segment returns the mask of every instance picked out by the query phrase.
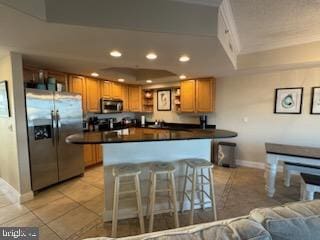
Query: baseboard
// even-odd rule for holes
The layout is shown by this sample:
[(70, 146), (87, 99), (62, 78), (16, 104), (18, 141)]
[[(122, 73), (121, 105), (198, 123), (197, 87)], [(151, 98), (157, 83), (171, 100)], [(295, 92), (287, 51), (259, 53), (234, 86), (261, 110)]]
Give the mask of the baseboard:
[(30, 191), (26, 193), (22, 194), (21, 194), (13, 187), (7, 182), (4, 179), (0, 178), (0, 186), (3, 185), (8, 190), (4, 192), (5, 195), (14, 202), (24, 203), (25, 202), (33, 199), (34, 198), (34, 194), (33, 191)]
[[(265, 167), (265, 163), (263, 162), (257, 162), (242, 160), (236, 160), (236, 165), (239, 166), (252, 168), (259, 169), (263, 169), (264, 171)], [(279, 172), (283, 172), (283, 167), (282, 165), (278, 165), (277, 171)]]
[(236, 160), (236, 165), (239, 166), (253, 168), (259, 169), (263, 169), (265, 168), (265, 164), (261, 162), (257, 162), (242, 160)]

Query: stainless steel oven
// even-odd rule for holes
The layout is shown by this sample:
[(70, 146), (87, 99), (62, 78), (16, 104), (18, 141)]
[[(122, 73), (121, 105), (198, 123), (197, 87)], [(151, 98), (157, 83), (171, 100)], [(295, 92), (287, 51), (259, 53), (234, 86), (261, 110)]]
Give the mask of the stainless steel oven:
[(123, 101), (118, 99), (113, 99), (101, 98), (101, 113), (119, 113), (123, 111)]

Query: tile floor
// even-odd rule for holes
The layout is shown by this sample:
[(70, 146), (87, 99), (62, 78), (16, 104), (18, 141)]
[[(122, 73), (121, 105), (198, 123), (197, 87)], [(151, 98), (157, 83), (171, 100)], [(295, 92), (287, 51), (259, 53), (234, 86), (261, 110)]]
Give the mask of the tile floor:
[[(62, 184), (52, 187), (37, 194), (33, 200), (21, 205), (15, 202), (6, 194), (7, 190), (5, 186), (0, 186), (0, 226), (30, 226), (39, 227), (40, 231), (40, 239), (50, 240), (63, 239), (81, 239), (90, 237), (105, 236), (110, 236), (111, 230), (111, 223), (103, 223), (101, 215), (103, 208), (103, 168), (99, 166), (90, 169), (86, 171), (85, 176), (70, 180)], [(218, 213), (218, 217), (220, 220), (248, 214), (250, 210), (259, 207), (266, 207), (299, 200), (299, 181), (297, 177), (293, 179), (292, 187), (288, 188), (284, 187), (282, 183), (282, 175), (279, 173), (277, 184), (277, 192), (274, 198), (268, 198), (265, 193), (264, 188), (263, 170), (245, 168), (240, 168), (232, 169), (215, 167), (215, 184)], [(126, 236), (139, 234), (139, 225), (137, 219), (119, 221), (118, 236)], [(155, 231), (172, 228), (174, 226), (172, 217), (168, 214), (163, 214), (155, 217)], [(197, 210), (194, 223), (209, 222), (212, 218), (212, 212)], [(180, 215), (181, 226), (188, 225), (187, 219), (188, 211)]]

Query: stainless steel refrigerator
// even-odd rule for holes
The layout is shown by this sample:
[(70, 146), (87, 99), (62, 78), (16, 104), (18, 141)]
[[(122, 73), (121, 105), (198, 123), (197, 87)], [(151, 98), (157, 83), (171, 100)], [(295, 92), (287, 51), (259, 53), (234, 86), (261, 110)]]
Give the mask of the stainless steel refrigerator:
[(72, 134), (82, 131), (82, 97), (78, 94), (55, 92), (45, 90), (31, 89), (26, 89), (26, 103), (29, 147), (29, 154), (32, 185), (33, 192), (35, 191), (75, 176), (83, 174), (84, 170), (83, 149), (82, 145), (67, 144), (64, 138)]

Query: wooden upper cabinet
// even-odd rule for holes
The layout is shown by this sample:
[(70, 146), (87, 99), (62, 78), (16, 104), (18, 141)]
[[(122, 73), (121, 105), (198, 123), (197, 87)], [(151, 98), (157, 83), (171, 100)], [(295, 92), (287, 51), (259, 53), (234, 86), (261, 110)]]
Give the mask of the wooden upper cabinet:
[(129, 98), (128, 94), (129, 88), (128, 90), (128, 85), (123, 84), (122, 87), (122, 91), (123, 97), (122, 95), (123, 105), (123, 111), (125, 112), (129, 111)]
[(117, 99), (122, 99), (123, 97), (123, 89), (122, 84), (117, 83), (113, 82), (112, 83), (112, 95), (111, 93), (112, 98)]
[(86, 82), (84, 77), (80, 76), (70, 75), (69, 78), (69, 91), (73, 93), (81, 94), (82, 96), (82, 107), (84, 112), (88, 111), (87, 110), (87, 106), (86, 91)]
[(86, 84), (87, 102), (87, 111), (90, 112), (100, 112), (100, 93), (101, 95), (100, 88), (100, 80), (91, 78), (86, 78)]
[(194, 112), (205, 113), (214, 111), (215, 103), (214, 105), (215, 95), (215, 79), (211, 78), (204, 78), (202, 79), (181, 81), (180, 87), (181, 91), (180, 102), (181, 100), (181, 112), (193, 113)]
[(142, 102), (141, 104), (142, 99), (141, 90), (141, 86), (135, 85), (129, 85), (128, 87), (128, 91), (129, 107), (129, 111), (134, 112), (141, 112), (142, 108)]
[(200, 79), (196, 81), (196, 111), (199, 112), (211, 112), (214, 110), (213, 107), (213, 102), (214, 98), (213, 93), (213, 87), (215, 84), (215, 80), (211, 78), (207, 78), (209, 79)]
[(112, 93), (112, 83), (109, 81), (101, 81), (101, 97), (107, 98), (111, 98), (112, 96), (111, 91)]
[(186, 81), (181, 81), (180, 88), (181, 94), (180, 98), (181, 104), (181, 112), (195, 112), (196, 110), (195, 98), (196, 82), (195, 80), (184, 80)]

